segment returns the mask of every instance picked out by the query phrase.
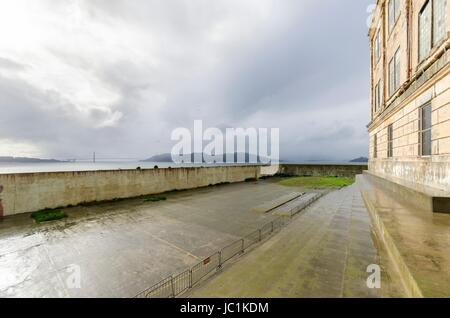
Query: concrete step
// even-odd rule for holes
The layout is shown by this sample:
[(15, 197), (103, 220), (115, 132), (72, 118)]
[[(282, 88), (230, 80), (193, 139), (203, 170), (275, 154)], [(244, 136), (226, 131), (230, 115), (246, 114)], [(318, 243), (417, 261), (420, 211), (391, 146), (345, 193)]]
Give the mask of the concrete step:
[(434, 189), (389, 176), (385, 176), (374, 174), (368, 171), (364, 171), (364, 175), (371, 183), (376, 184), (390, 192), (395, 194), (397, 199), (403, 201), (403, 203), (428, 211), (439, 213), (450, 213), (450, 193), (439, 189)]
[(271, 211), (273, 215), (284, 216), (293, 216), (298, 213), (304, 209), (313, 202), (317, 200), (321, 195), (322, 194), (316, 193), (308, 193), (299, 197), (280, 206)]
[(258, 206), (251, 209), (254, 212), (261, 213), (265, 213), (269, 212), (286, 203), (304, 195), (304, 193), (302, 192), (295, 192), (288, 194), (280, 197), (274, 200), (267, 202), (264, 203)]
[[(411, 203), (407, 203), (400, 199), (397, 192), (392, 192), (390, 186), (384, 187), (381, 183), (365, 176), (357, 176), (357, 182), (371, 217), (377, 236), (398, 272), (405, 289), (409, 297), (450, 297), (450, 237), (450, 215), (433, 213), (422, 206), (414, 207)], [(410, 196), (411, 201), (415, 199)]]

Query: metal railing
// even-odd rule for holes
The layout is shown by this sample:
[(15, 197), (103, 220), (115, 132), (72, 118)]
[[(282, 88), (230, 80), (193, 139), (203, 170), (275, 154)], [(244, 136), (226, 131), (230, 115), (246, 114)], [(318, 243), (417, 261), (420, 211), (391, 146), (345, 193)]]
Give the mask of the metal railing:
[(135, 298), (172, 298), (178, 296), (192, 287), (209, 274), (221, 268), (227, 262), (243, 253), (252, 246), (260, 242), (288, 224), (295, 215), (321, 197), (321, 194), (316, 194), (308, 199), (297, 208), (291, 209), (289, 215), (278, 217), (243, 238), (238, 240), (223, 248), (194, 266), (190, 269), (183, 272), (177, 275), (166, 278), (152, 287), (138, 294)]
[(166, 278), (152, 287), (138, 294), (135, 298), (172, 298), (181, 294), (192, 287), (209, 274), (219, 269), (227, 262), (239, 255), (244, 253), (247, 249), (268, 237), (273, 233), (286, 225), (290, 222), (290, 217), (279, 217), (266, 224), (259, 229), (223, 248), (194, 266), (190, 269), (183, 272), (175, 276), (171, 276)]
[(293, 217), (305, 208), (322, 196), (322, 194), (321, 193), (318, 193), (314, 194), (306, 194), (306, 196), (310, 196), (307, 200), (303, 201), (302, 204), (296, 206), (289, 210), (290, 215), (291, 219)]

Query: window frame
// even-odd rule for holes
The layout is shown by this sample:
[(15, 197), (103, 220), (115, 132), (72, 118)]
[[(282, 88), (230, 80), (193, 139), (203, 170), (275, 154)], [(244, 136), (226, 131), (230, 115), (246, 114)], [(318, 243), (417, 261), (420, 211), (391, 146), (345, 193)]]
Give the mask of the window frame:
[[(432, 134), (431, 136), (432, 128), (432, 107), (431, 102), (427, 102), (419, 108), (419, 155), (422, 157), (431, 157), (432, 153)], [(429, 132), (429, 149), (428, 146), (429, 152), (430, 153), (424, 153), (424, 136), (423, 138), (425, 132)], [(430, 112), (428, 113), (430, 114), (429, 121), (430, 126), (426, 128), (424, 128), (424, 122), (426, 122), (424, 119), (424, 110), (425, 108), (429, 108)]]
[(373, 158), (376, 159), (378, 158), (378, 141), (377, 134), (374, 135), (373, 153)]
[[(429, 55), (431, 51), (432, 46), (433, 30), (432, 26), (433, 14), (433, 7), (432, 9), (433, 0), (427, 0), (424, 4), (419, 12), (418, 21), (418, 59), (419, 63), (420, 63), (426, 59)], [(430, 43), (425, 54), (422, 57), (422, 45), (423, 39), (421, 35), (422, 35), (422, 30), (421, 17), (424, 13), (426, 9), (430, 9), (429, 29), (428, 33)]]
[(389, 95), (390, 97), (394, 95), (395, 91), (395, 64), (394, 57), (392, 57), (388, 65), (388, 87)]
[(389, 97), (392, 97), (397, 91), (401, 86), (401, 51), (399, 46), (394, 55), (391, 59), (388, 65), (388, 85)]
[(401, 53), (400, 46), (396, 51), (394, 55), (394, 91), (396, 91), (400, 88), (401, 84)]
[(379, 112), (381, 109), (382, 102), (381, 93), (381, 79), (380, 79), (375, 86), (374, 91), (374, 112), (375, 114)]
[[(394, 0), (394, 14), (395, 22), (397, 21), (401, 14), (401, 0)], [(395, 26), (395, 23), (394, 24)]]
[(447, 12), (448, 12), (447, 8), (448, 4), (448, 0), (432, 0), (432, 11), (431, 24), (432, 28), (431, 33), (432, 37), (431, 38), (431, 49), (439, 43), (445, 38), (446, 30), (446, 28), (444, 28), (444, 32), (440, 38), (435, 38), (435, 37), (437, 33), (436, 28), (437, 30), (437, 24), (435, 24), (437, 15), (437, 7), (435, 2), (438, 1), (445, 1), (445, 5), (444, 6), (443, 11), (445, 18), (444, 25), (448, 24), (448, 16)]
[(378, 111), (378, 83), (375, 85), (374, 92), (374, 113), (376, 114)]
[[(437, 26), (435, 16), (436, 10), (435, 6), (436, 4), (435, 2), (440, 0), (427, 0), (423, 5), (419, 12), (418, 19), (418, 63), (420, 64), (429, 57), (434, 47), (441, 43), (445, 36), (446, 32), (443, 32), (443, 35), (439, 38), (435, 37)], [(421, 16), (427, 8), (430, 10), (430, 16), (428, 24), (429, 30), (428, 34), (429, 38), (429, 44), (426, 49), (426, 53), (422, 54), (422, 48), (421, 43), (423, 40), (421, 36), (422, 31), (421, 20)], [(448, 4), (448, 0), (441, 0), (445, 2), (443, 10), (445, 21), (444, 25), (448, 24), (448, 10), (447, 8)]]
[(381, 58), (381, 46), (380, 35), (381, 31), (379, 30), (378, 30), (374, 40), (374, 58), (375, 56), (374, 62), (375, 60), (375, 66), (377, 65)]
[(388, 7), (387, 5), (388, 17), (388, 30), (390, 34), (394, 28), (395, 22), (395, 9), (394, 0), (389, 0)]
[(393, 124), (389, 124), (387, 128), (387, 158), (393, 158), (393, 139), (394, 141), (393, 134)]
[(389, 0), (387, 7), (388, 24), (388, 28), (389, 34), (393, 31), (398, 20), (401, 15), (401, 0)]

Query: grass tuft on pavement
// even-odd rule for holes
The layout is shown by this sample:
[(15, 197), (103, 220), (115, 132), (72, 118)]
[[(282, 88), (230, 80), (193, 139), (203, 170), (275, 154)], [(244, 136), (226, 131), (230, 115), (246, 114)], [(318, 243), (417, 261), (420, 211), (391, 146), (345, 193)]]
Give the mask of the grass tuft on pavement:
[(356, 181), (352, 178), (340, 177), (292, 177), (279, 181), (279, 184), (285, 186), (297, 187), (301, 187), (315, 189), (339, 188), (351, 185)]
[(31, 218), (32, 218), (38, 223), (46, 222), (50, 221), (63, 219), (68, 217), (68, 215), (64, 212), (58, 209), (45, 209), (31, 214)]

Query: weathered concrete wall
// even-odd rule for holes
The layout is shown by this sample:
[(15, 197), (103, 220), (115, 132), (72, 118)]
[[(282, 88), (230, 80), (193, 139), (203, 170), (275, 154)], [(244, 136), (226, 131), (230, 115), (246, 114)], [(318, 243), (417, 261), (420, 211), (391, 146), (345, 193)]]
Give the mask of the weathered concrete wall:
[(180, 190), (201, 187), (224, 182), (241, 182), (248, 178), (260, 177), (260, 166), (225, 166), (223, 167), (193, 168), (159, 169), (131, 170), (100, 171), (66, 172), (11, 174), (0, 174), (0, 193), (0, 212), (5, 216), (35, 211), (47, 208), (56, 208), (88, 202), (103, 201), (160, 193), (173, 190)]
[(272, 176), (278, 173), (280, 169), (280, 167), (277, 163), (277, 165), (273, 165), (261, 166), (261, 176)]
[(425, 159), (419, 158), (415, 158), (405, 159), (405, 158), (377, 160), (371, 160), (369, 164), (369, 170), (373, 173), (380, 176), (385, 177), (391, 176), (397, 178), (420, 185), (442, 190), (450, 194), (450, 156), (434, 156)]
[(356, 165), (350, 164), (346, 165), (328, 164), (282, 164), (281, 163), (279, 173), (295, 176), (327, 176), (350, 177), (354, 177), (355, 175), (362, 174), (364, 170), (368, 170), (368, 166), (366, 164)]
[[(370, 159), (369, 170), (374, 173), (387, 175), (428, 186), (450, 191), (450, 72), (450, 64), (445, 70), (447, 75), (435, 78), (405, 101), (404, 106), (387, 118), (381, 123), (370, 131)], [(432, 107), (432, 126), (431, 130), (432, 148), (431, 156), (421, 156), (420, 149), (420, 107), (429, 101)], [(393, 157), (388, 159), (388, 145), (387, 128), (389, 124), (393, 124)]]

